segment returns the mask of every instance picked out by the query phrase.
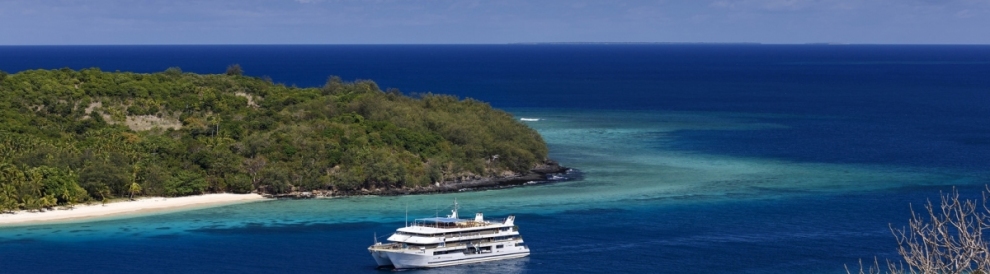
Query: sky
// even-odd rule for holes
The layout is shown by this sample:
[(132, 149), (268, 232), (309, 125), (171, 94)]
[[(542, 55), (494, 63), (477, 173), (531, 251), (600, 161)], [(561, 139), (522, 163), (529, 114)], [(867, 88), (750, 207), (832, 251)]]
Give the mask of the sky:
[(235, 44), (481, 44), (570, 42), (760, 43), (779, 44), (810, 43), (887, 44), (990, 44), (990, 0), (605, 0), (601, 1), (509, 0), (215, 0), (0, 0), (0, 45)]

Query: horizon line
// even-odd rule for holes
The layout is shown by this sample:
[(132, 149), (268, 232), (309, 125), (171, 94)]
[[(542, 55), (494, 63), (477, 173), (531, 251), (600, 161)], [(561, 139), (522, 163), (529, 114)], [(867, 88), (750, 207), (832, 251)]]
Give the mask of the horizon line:
[(779, 45), (820, 45), (848, 46), (871, 45), (896, 46), (990, 46), (990, 44), (946, 43), (850, 43), (828, 42), (782, 43), (742, 42), (508, 42), (506, 43), (300, 43), (296, 44), (290, 43), (283, 44), (251, 43), (238, 44), (234, 43), (229, 44), (219, 43), (185, 44), (90, 44), (44, 44), (0, 45), (0, 47), (36, 47), (81, 46), (473, 46), (496, 45), (766, 45), (770, 46)]

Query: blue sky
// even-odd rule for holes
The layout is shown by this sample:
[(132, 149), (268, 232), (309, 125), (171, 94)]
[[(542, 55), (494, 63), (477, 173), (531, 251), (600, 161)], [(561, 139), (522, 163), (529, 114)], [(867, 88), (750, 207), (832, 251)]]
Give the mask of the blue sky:
[(938, 44), (990, 44), (990, 0), (628, 0), (594, 1), (507, 0), (501, 1), (449, 0), (184, 0), (0, 0), (0, 45), (157, 44), (453, 44), (559, 42), (716, 42)]

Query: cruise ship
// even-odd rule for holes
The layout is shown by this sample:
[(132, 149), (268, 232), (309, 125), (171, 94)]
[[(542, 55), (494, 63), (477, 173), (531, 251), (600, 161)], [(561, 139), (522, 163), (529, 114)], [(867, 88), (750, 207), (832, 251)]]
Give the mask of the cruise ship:
[(452, 214), (445, 217), (415, 219), (413, 223), (399, 229), (387, 239), (388, 243), (382, 243), (377, 240), (368, 249), (379, 267), (391, 266), (398, 269), (411, 268), (429, 268), (516, 258), (528, 256), (530, 252), (514, 224), (514, 216), (509, 216), (503, 220), (495, 221), (485, 221), (482, 213), (476, 213), (474, 220), (458, 219), (458, 205), (455, 198)]

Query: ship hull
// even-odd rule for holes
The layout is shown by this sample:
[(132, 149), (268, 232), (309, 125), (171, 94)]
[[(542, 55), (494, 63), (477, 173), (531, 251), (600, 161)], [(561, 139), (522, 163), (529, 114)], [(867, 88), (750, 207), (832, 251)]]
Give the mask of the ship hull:
[(387, 252), (390, 261), (395, 268), (426, 268), (450, 266), (464, 264), (484, 262), (525, 257), (529, 255), (529, 249), (512, 252), (502, 252), (474, 254), (455, 254), (433, 255), (399, 252)]
[(388, 266), (392, 266), (393, 264), (389, 258), (387, 252), (383, 251), (371, 251), (372, 256), (378, 265), (379, 267)]
[(375, 244), (368, 248), (379, 267), (390, 265), (397, 269), (416, 268), (431, 268), (525, 257), (529, 255), (530, 251), (523, 241), (518, 231), (518, 226), (514, 225), (515, 217), (511, 215), (498, 222), (485, 221), (482, 213), (478, 212), (473, 220), (459, 219), (457, 213), (458, 205), (455, 200), (451, 214), (444, 218), (438, 217), (415, 219), (412, 225), (399, 228), (387, 239), (388, 243), (377, 242), (377, 233)]

